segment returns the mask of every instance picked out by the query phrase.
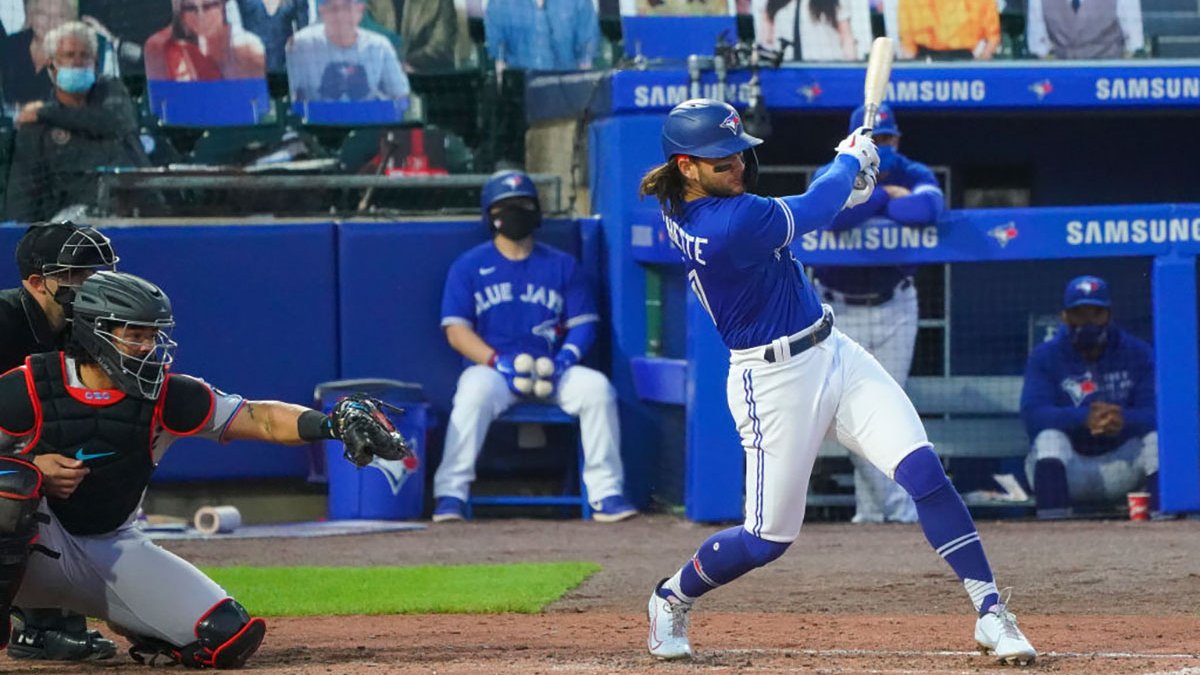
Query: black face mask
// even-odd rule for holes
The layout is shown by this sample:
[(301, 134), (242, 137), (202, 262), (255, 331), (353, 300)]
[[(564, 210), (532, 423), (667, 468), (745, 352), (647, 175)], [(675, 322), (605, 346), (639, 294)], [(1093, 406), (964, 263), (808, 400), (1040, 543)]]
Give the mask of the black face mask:
[(1085, 324), (1069, 326), (1069, 333), (1072, 344), (1078, 351), (1087, 353), (1106, 346), (1108, 335), (1108, 325)]
[(500, 207), (496, 214), (492, 216), (493, 227), (503, 236), (513, 241), (520, 241), (531, 235), (541, 222), (541, 213), (539, 209), (532, 209), (510, 206)]
[(76, 288), (71, 286), (60, 284), (52, 296), (55, 301), (62, 307), (65, 318), (69, 320), (73, 315), (73, 304), (76, 293)]

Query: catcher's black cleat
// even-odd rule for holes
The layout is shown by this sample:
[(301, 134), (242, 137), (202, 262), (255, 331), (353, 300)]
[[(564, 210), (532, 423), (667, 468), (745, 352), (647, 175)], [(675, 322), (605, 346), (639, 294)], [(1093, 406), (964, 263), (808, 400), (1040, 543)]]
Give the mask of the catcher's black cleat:
[(71, 631), (25, 627), (13, 630), (8, 649), (9, 656), (14, 659), (60, 661), (92, 661), (109, 659), (115, 656), (117, 648), (114, 641), (104, 638), (97, 630)]

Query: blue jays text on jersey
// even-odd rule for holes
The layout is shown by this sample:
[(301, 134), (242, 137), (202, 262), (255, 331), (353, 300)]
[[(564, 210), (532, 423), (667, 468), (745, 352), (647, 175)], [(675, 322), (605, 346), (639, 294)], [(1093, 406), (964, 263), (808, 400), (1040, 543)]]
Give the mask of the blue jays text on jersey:
[[(1062, 330), (1051, 340), (1036, 347), (1030, 355), (1026, 370), (1021, 400), (1021, 415), (1031, 440), (1044, 429), (1058, 429), (1068, 434), (1076, 451), (1085, 455), (1098, 455), (1115, 449), (1128, 439), (1142, 436), (1156, 428), (1153, 352), (1149, 344), (1110, 324), (1105, 350), (1095, 362), (1086, 361), (1072, 345), (1067, 331)], [(1089, 409), (1093, 400), (1120, 405), (1125, 423), (1121, 432), (1115, 437), (1092, 436), (1087, 428)]]
[(457, 324), (469, 326), (487, 343), (501, 353), (528, 353), (534, 356), (553, 356), (561, 338), (573, 327), (598, 320), (594, 299), (573, 257), (552, 247), (538, 243), (527, 258), (517, 261), (506, 259), (490, 240), (467, 251), (453, 263), (447, 277), (442, 307), (442, 327)]
[(713, 320), (726, 346), (733, 350), (765, 345), (777, 338), (798, 333), (818, 321), (824, 310), (789, 248), (795, 236), (829, 225), (844, 203), (860, 166), (853, 157), (843, 156), (835, 160), (831, 169), (802, 195), (779, 198), (765, 198), (749, 194), (732, 197), (706, 197), (686, 203), (678, 222), (664, 216), (670, 240), (682, 252), (690, 286)]

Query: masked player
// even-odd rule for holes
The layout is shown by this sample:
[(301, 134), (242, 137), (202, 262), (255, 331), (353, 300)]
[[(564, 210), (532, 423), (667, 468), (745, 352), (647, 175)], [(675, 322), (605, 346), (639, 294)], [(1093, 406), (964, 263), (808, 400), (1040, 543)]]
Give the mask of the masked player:
[(1151, 508), (1156, 510), (1158, 460), (1153, 351), (1148, 344), (1111, 323), (1111, 300), (1107, 282), (1095, 276), (1081, 276), (1070, 281), (1064, 290), (1063, 329), (1053, 339), (1034, 348), (1027, 363), (1020, 411), (1033, 445), (1025, 468), (1034, 488), (1038, 518), (1050, 519), (1068, 516), (1074, 504), (1121, 501), (1126, 493), (1147, 485), (1151, 493)]
[[(616, 522), (636, 515), (636, 510), (623, 495), (623, 470), (619, 450), (619, 424), (615, 392), (604, 374), (578, 364), (595, 340), (599, 318), (591, 292), (571, 255), (534, 241), (534, 232), (542, 221), (537, 191), (529, 176), (519, 171), (500, 171), (489, 178), (482, 190), (482, 220), (494, 238), (466, 252), (453, 263), (446, 280), (441, 321), (449, 343), (468, 363), (458, 382), (446, 436), (444, 454), (434, 479), (434, 522), (463, 520), (475, 463), (491, 422), (524, 396), (538, 396), (558, 404), (566, 413), (579, 416), (585, 460), (582, 479), (598, 522)], [(533, 382), (532, 359), (547, 359), (542, 382)]]
[(140, 662), (162, 656), (189, 667), (239, 668), (261, 643), (266, 627), (193, 565), (153, 544), (135, 523), (140, 503), (158, 461), (173, 441), (189, 435), (218, 440), (253, 439), (290, 445), (339, 437), (346, 445), (347, 457), (362, 467), (377, 455), (386, 459), (407, 459), (411, 455), (374, 400), (355, 396), (337, 402), (330, 416), (296, 405), (274, 401), (250, 401), (216, 390), (200, 380), (168, 372), (176, 345), (169, 337), (175, 321), (169, 300), (160, 288), (129, 274), (101, 271), (82, 283), (74, 300), (70, 339), (66, 351), (31, 355), (24, 364), (0, 377), (0, 516), (0, 635), (8, 636), (8, 611), (13, 600), (27, 607), (59, 607), (103, 619), (130, 639), (132, 656)]
[[(649, 598), (649, 652), (660, 658), (687, 658), (693, 653), (687, 634), (690, 608), (698, 597), (780, 557), (797, 537), (803, 522), (808, 481), (819, 447), (828, 433), (896, 480), (913, 497), (926, 538), (960, 578), (977, 613), (975, 640), (1005, 661), (1032, 662), (1037, 654), (1002, 601), (972, 519), (929, 443), (918, 415), (902, 389), (863, 348), (835, 328), (832, 310), (822, 304), (788, 248), (795, 236), (829, 225), (842, 208), (866, 202), (873, 190), (879, 157), (870, 136), (857, 129), (837, 145), (835, 164), (802, 195), (768, 199), (749, 194), (758, 167), (753, 149), (762, 141), (745, 133), (738, 112), (724, 102), (696, 98), (673, 108), (661, 132), (665, 162), (644, 177), (640, 193), (659, 199), (670, 238), (682, 250), (690, 284), (730, 351), (727, 400), (746, 453), (744, 524), (712, 535), (680, 570), (658, 584)], [(863, 190), (852, 190), (858, 173), (866, 179)]]
[[(867, 349), (903, 388), (907, 380), (918, 330), (918, 298), (913, 279), (915, 266), (891, 266), (870, 267), (814, 266), (812, 271), (818, 296), (832, 307), (837, 318), (839, 329)], [(880, 159), (878, 187), (865, 203), (843, 210), (836, 216), (830, 229), (839, 231), (856, 227), (874, 216), (882, 216), (908, 227), (919, 228), (934, 223), (944, 208), (944, 198), (934, 173), (926, 166), (899, 153), (900, 131), (891, 107), (885, 104), (880, 107), (872, 137), (877, 146)], [(859, 454), (851, 453), (854, 470), (856, 508), (853, 523), (917, 522), (916, 508), (907, 492)], [(865, 110), (860, 106), (851, 116), (849, 131), (862, 126)], [(833, 167), (830, 163), (814, 174), (814, 180)]]

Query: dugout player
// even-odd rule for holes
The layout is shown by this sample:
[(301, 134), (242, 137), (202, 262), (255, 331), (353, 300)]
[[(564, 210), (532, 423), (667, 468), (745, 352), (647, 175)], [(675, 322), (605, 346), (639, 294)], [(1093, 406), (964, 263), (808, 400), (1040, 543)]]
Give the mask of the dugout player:
[(340, 437), (357, 465), (365, 453), (400, 459), (392, 429), (387, 429), (363, 399), (346, 398), (328, 416), (298, 405), (274, 401), (251, 401), (214, 389), (201, 380), (169, 372), (176, 343), (169, 338), (175, 321), (168, 297), (155, 285), (129, 274), (101, 270), (82, 283), (76, 294), (66, 351), (35, 354), (0, 378), (0, 626), (7, 637), (9, 604), (60, 607), (103, 619), (131, 640), (131, 656), (142, 662), (162, 657), (189, 667), (239, 668), (261, 643), (266, 627), (193, 565), (155, 545), (136, 525), (136, 515), (155, 466), (169, 446), (180, 437), (197, 436), (216, 441), (253, 439), (291, 445)]
[[(961, 580), (977, 613), (975, 640), (1004, 661), (1029, 663), (1037, 656), (1001, 598), (974, 523), (927, 438), (918, 415), (902, 389), (865, 350), (835, 327), (831, 307), (823, 305), (789, 249), (795, 236), (828, 226), (840, 210), (866, 202), (873, 191), (879, 159), (872, 139), (858, 128), (837, 145), (833, 167), (810, 185), (806, 194), (769, 199), (751, 195), (758, 166), (753, 149), (762, 141), (745, 133), (738, 113), (725, 102), (694, 98), (673, 108), (661, 132), (665, 162), (646, 173), (640, 193), (658, 198), (671, 241), (681, 250), (692, 291), (712, 318), (731, 355), (726, 396), (746, 454), (744, 523), (711, 536), (674, 575), (659, 582), (648, 600), (650, 654), (666, 659), (692, 656), (687, 633), (690, 608), (698, 597), (780, 557), (800, 533), (811, 470), (822, 440), (829, 434), (891, 476), (913, 497), (925, 537)], [(863, 190), (852, 189), (856, 174), (866, 178)]]
[[(0, 374), (21, 365), (29, 354), (60, 350), (63, 346), (68, 312), (76, 287), (95, 271), (114, 268), (118, 260), (107, 237), (91, 227), (62, 222), (37, 224), (29, 228), (19, 241), (16, 250), (16, 261), (22, 280), (21, 287), (0, 291)], [(116, 654), (116, 644), (96, 631), (87, 630), (85, 616), (54, 609), (23, 609), (13, 609), (16, 624), (9, 651), (11, 658), (71, 661), (108, 659)]]
[[(832, 307), (840, 330), (870, 352), (901, 387), (906, 386), (918, 329), (918, 300), (913, 278), (917, 268), (911, 265), (897, 266), (870, 267), (814, 266), (812, 272), (818, 297)], [(933, 172), (924, 164), (911, 160), (899, 152), (900, 131), (891, 107), (885, 104), (880, 107), (873, 135), (880, 159), (877, 187), (865, 203), (843, 210), (835, 217), (830, 230), (841, 231), (853, 228), (876, 216), (886, 217), (906, 227), (920, 228), (934, 223), (944, 209), (944, 196)], [(852, 523), (917, 522), (915, 505), (906, 491), (859, 454), (850, 453), (854, 469), (856, 511)], [(851, 116), (849, 132), (863, 125), (864, 109), (860, 106)], [(814, 181), (833, 167), (830, 163), (814, 174)]]
[(1092, 275), (1072, 279), (1065, 288), (1062, 314), (1063, 328), (1049, 341), (1035, 347), (1028, 360), (1021, 400), (1021, 414), (1033, 446), (1026, 463), (1027, 475), (1034, 489), (1038, 518), (1053, 519), (1070, 515), (1073, 504), (1122, 501), (1126, 493), (1146, 486), (1151, 494), (1151, 510), (1157, 510), (1158, 462), (1153, 352), (1151, 346), (1113, 324), (1109, 287), (1105, 281)]
[(491, 421), (528, 394), (519, 385), (518, 378), (530, 374), (518, 371), (520, 354), (554, 359), (545, 398), (580, 419), (584, 463), (582, 480), (593, 508), (593, 519), (602, 522), (620, 521), (636, 515), (636, 509), (623, 495), (623, 471), (619, 448), (619, 422), (615, 392), (604, 374), (578, 364), (595, 341), (599, 319), (593, 296), (573, 257), (533, 239), (542, 218), (537, 191), (528, 174), (512, 170), (493, 173), (482, 189), (482, 221), (493, 239), (468, 250), (453, 263), (445, 284), (441, 323), (450, 346), (462, 355), (467, 366), (458, 380), (441, 463), (434, 477), (434, 522), (463, 521), (476, 462)]

